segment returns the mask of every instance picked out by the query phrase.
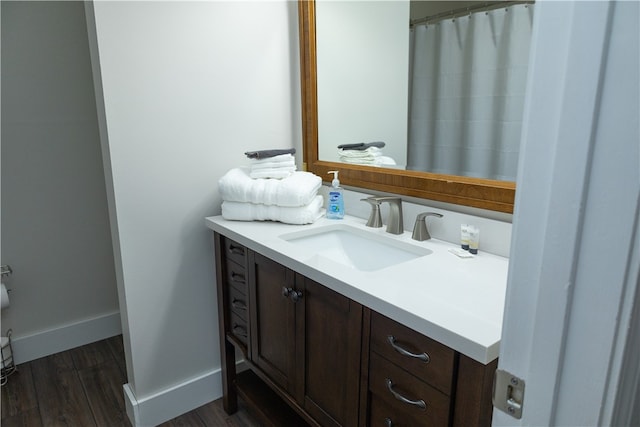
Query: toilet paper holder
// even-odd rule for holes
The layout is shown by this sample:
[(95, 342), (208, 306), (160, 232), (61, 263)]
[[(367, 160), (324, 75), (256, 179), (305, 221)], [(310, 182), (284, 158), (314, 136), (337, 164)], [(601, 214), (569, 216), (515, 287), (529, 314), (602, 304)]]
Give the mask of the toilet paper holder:
[(13, 272), (12, 267), (11, 269), (10, 265), (1, 265), (0, 268), (0, 275), (1, 277), (10, 276)]

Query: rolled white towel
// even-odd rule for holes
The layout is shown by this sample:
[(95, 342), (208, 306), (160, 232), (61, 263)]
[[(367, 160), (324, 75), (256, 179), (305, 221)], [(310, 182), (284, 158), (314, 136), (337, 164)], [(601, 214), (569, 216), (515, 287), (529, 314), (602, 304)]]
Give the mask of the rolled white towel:
[(324, 198), (320, 195), (316, 195), (308, 205), (297, 207), (268, 206), (263, 204), (245, 203), (224, 201), (222, 204), (222, 217), (228, 220), (251, 221), (278, 221), (283, 223), (300, 225), (313, 223), (322, 216), (324, 212), (322, 208)]
[(312, 173), (303, 171), (296, 171), (286, 178), (282, 179), (251, 179), (247, 168), (232, 168), (218, 182), (221, 196), (224, 201), (242, 202), (289, 207), (296, 207), (308, 205), (315, 196), (322, 184), (322, 179)]

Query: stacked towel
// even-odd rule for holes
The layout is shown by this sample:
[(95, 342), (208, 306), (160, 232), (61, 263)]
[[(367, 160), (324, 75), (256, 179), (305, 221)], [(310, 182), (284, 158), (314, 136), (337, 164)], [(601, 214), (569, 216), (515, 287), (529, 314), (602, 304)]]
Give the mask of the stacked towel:
[(339, 155), (340, 161), (347, 163), (378, 166), (389, 165), (396, 165), (395, 160), (390, 157), (383, 155), (381, 149), (376, 147), (370, 147), (364, 150), (351, 150), (339, 149)]
[(382, 149), (386, 144), (383, 142), (371, 142), (367, 143), (343, 144), (338, 146), (338, 154), (341, 161), (346, 163), (368, 165), (378, 166), (389, 165), (394, 165), (397, 163), (390, 157), (382, 155)]
[(317, 194), (322, 184), (321, 178), (309, 172), (295, 171), (285, 178), (280, 179), (268, 178), (251, 178), (249, 168), (235, 168), (228, 171), (218, 182), (221, 195), (223, 200), (222, 209), (222, 214), (225, 219), (246, 221), (255, 220), (263, 221), (267, 220), (278, 221), (291, 224), (305, 224), (312, 223), (322, 216), (322, 197)]
[(230, 202), (225, 201), (222, 205), (222, 214), (225, 219), (233, 220), (248, 221), (258, 220), (259, 221), (277, 221), (290, 224), (306, 224), (313, 223), (322, 216), (323, 197), (317, 194), (308, 205), (297, 207), (284, 207), (280, 206), (248, 203)]
[(296, 169), (295, 160), (292, 154), (287, 153), (270, 157), (258, 158), (250, 158), (250, 177), (255, 179), (260, 178), (267, 178), (282, 179), (290, 176)]
[(223, 200), (228, 201), (255, 203), (288, 207), (303, 206), (311, 202), (322, 184), (321, 178), (309, 172), (296, 171), (287, 178), (281, 180), (273, 179), (252, 179), (249, 175), (249, 171), (245, 168), (234, 168), (227, 172), (219, 181), (219, 187)]

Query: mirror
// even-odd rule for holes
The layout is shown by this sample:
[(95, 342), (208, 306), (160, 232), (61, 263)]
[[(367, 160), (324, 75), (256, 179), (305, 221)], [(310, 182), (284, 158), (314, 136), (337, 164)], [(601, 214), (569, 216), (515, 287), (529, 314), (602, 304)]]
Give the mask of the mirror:
[(345, 185), (433, 200), (503, 212), (512, 213), (515, 190), (515, 182), (441, 174), (411, 170), (406, 170), (345, 163), (324, 160), (319, 156), (318, 131), (318, 91), (316, 45), (316, 17), (315, 2), (302, 0), (298, 2), (299, 10), (301, 62), (304, 157), (307, 169), (328, 181), (328, 170), (337, 169), (341, 171), (341, 182)]

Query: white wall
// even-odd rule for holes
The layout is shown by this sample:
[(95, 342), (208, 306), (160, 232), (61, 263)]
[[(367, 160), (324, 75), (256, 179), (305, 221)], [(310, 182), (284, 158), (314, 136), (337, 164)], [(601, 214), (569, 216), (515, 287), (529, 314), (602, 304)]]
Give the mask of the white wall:
[[(330, 0), (316, 2), (317, 64), (317, 82), (319, 88), (331, 88), (331, 91), (318, 90), (318, 120), (319, 158), (323, 160), (338, 161), (337, 146), (341, 144), (378, 141), (385, 141), (384, 155), (392, 157), (398, 165), (406, 166), (407, 144), (409, 32), (409, 1), (373, 1), (339, 2)], [(374, 51), (369, 47), (376, 45)]]
[(2, 217), (2, 263), (12, 265), (14, 276), (2, 280), (13, 290), (10, 294), (11, 306), (2, 311), (2, 333), (12, 327), (15, 361), (21, 363), (117, 334), (120, 330), (117, 295), (105, 187), (83, 2), (3, 2), (2, 7)]
[(159, 423), (220, 396), (218, 334), (212, 236), (204, 225), (204, 217), (221, 213), (217, 181), (229, 168), (246, 163), (245, 150), (295, 146), (301, 155), (301, 132), (298, 59), (297, 8), (296, 2), (104, 2), (93, 4), (103, 91), (107, 138), (104, 142), (112, 177), (108, 183), (117, 245), (118, 291), (121, 302), (129, 384), (126, 388), (129, 417), (140, 426)]

